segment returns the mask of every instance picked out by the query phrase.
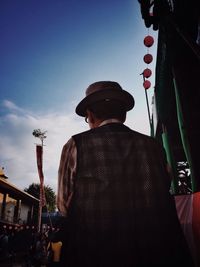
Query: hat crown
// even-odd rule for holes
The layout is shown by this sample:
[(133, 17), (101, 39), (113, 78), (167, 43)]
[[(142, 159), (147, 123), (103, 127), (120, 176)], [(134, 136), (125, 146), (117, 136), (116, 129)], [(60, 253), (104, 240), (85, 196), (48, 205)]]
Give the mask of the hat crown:
[(116, 82), (108, 81), (99, 81), (101, 82), (96, 82), (90, 85), (86, 90), (86, 96), (87, 96), (96, 92), (98, 92), (104, 90), (123, 90), (120, 85)]
[(84, 99), (82, 99), (80, 103), (77, 105), (76, 109), (76, 113), (81, 116), (86, 116), (86, 112), (88, 107), (95, 104), (96, 103), (102, 101), (102, 105), (106, 99), (106, 101), (111, 100), (113, 100), (118, 101), (123, 104), (126, 111), (127, 111), (131, 110), (134, 106), (134, 99), (132, 95), (123, 89), (122, 88), (119, 83), (118, 83), (114, 81), (99, 81), (89, 85), (85, 92), (86, 95)]

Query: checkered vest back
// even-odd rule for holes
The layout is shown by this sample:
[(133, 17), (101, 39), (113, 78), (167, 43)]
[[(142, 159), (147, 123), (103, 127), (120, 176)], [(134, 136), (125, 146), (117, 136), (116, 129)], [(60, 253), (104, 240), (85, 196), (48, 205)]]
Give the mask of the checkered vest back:
[[(170, 180), (166, 171), (166, 167), (165, 156), (159, 143), (153, 138), (143, 135), (132, 130), (122, 124), (112, 123), (73, 136), (77, 149), (77, 174), (75, 178), (74, 194), (70, 214), (71, 222), (70, 239), (74, 246), (70, 242), (71, 250), (70, 255), (74, 255), (75, 265), (79, 265), (78, 261), (85, 262), (85, 266), (92, 266), (98, 257), (99, 265), (96, 262), (94, 266), (105, 266), (99, 262), (106, 257), (108, 263), (113, 264), (113, 259), (116, 266), (129, 266), (129, 264), (144, 264), (145, 267), (147, 263), (159, 264), (164, 260), (168, 263), (173, 257), (177, 257), (177, 262), (182, 262), (182, 252), (186, 253), (184, 248), (184, 243), (176, 213), (174, 202), (171, 195), (169, 194)], [(178, 246), (180, 250), (180, 255), (177, 248)]]

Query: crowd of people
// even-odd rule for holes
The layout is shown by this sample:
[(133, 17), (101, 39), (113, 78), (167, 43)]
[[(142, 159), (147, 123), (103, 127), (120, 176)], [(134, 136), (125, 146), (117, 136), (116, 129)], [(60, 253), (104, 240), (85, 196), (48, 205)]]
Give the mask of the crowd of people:
[(49, 267), (58, 266), (59, 262), (60, 255), (62, 243), (57, 236), (59, 232), (59, 228), (55, 228), (47, 227), (38, 232), (36, 227), (27, 225), (27, 226), (12, 227), (8, 227), (4, 226), (0, 231), (0, 266), (8, 266), (12, 267), (16, 266), (25, 267), (36, 267), (47, 266)]

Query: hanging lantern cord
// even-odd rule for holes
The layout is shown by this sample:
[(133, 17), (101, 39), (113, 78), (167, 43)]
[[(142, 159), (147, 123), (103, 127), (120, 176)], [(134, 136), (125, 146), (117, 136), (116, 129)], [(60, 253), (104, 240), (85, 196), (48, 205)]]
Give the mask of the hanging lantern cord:
[[(148, 115), (150, 127), (151, 130), (152, 125), (151, 116), (150, 115), (150, 111), (148, 99), (147, 91), (145, 88), (144, 92), (145, 91), (146, 102), (147, 106)], [(143, 76), (143, 80), (145, 83), (145, 78), (143, 73), (139, 74)]]

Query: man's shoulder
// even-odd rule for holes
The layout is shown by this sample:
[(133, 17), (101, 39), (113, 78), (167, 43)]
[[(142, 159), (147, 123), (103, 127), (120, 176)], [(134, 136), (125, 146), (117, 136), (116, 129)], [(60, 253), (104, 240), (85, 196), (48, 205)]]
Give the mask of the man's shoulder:
[(72, 139), (76, 139), (80, 137), (91, 135), (95, 135), (99, 133), (101, 134), (103, 132), (118, 131), (122, 129), (130, 130), (130, 129), (121, 123), (110, 123), (94, 128), (90, 129), (74, 135), (73, 134)]
[(148, 142), (156, 143), (158, 142), (155, 138), (142, 133), (136, 131), (121, 123), (110, 123), (93, 129), (90, 129), (74, 135), (73, 134), (72, 139), (76, 140), (78, 138), (90, 135), (100, 134), (110, 132), (114, 133), (117, 132), (123, 132), (131, 135), (137, 139), (142, 140)]
[(63, 153), (65, 153), (65, 152), (70, 150), (74, 148), (75, 145), (73, 137), (72, 137), (69, 139), (68, 140), (64, 145), (62, 149)]
[(91, 130), (92, 129), (88, 130), (78, 133), (74, 135), (73, 135), (71, 139), (74, 140), (80, 136), (84, 136), (85, 135), (90, 134)]
[(143, 133), (132, 130), (133, 135), (136, 135), (134, 136), (140, 139), (145, 140), (148, 142), (157, 142), (157, 140), (153, 137)]
[(154, 137), (144, 134), (139, 132), (133, 131), (135, 135), (136, 138), (138, 138), (138, 140), (142, 140), (142, 141), (152, 145), (159, 146), (157, 147), (161, 146), (161, 143)]

